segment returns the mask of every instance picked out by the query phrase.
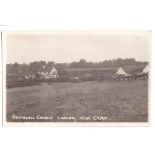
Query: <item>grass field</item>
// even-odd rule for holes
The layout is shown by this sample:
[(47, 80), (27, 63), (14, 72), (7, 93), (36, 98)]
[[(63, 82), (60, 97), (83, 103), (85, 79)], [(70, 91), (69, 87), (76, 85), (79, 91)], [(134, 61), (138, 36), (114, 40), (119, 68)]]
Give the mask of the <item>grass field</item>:
[[(101, 83), (93, 82), (69, 83), (53, 83), (49, 85), (45, 83), (40, 85), (34, 86), (30, 86), (18, 88), (7, 89), (7, 121), (52, 121), (50, 122), (59, 121), (66, 121), (64, 120), (57, 120), (57, 116), (64, 117), (75, 117), (75, 120), (66, 120), (69, 121), (82, 121), (78, 118), (81, 116), (86, 117), (101, 116), (105, 116), (108, 118), (105, 120), (98, 120), (96, 121), (113, 122), (146, 122), (148, 119), (148, 80), (140, 80), (138, 81), (116, 81)], [(38, 115), (45, 116), (53, 116), (52, 120), (15, 120), (13, 120), (11, 116), (14, 114), (20, 116), (34, 116)], [(95, 121), (93, 120), (82, 120), (85, 121)]]

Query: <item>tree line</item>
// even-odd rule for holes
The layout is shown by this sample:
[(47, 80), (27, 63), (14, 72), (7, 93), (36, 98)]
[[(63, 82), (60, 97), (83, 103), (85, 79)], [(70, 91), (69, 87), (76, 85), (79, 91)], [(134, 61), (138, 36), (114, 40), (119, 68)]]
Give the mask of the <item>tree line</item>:
[(45, 62), (47, 61), (35, 61), (33, 62), (20, 64), (16, 62), (16, 63), (11, 64), (7, 64), (6, 66), (7, 70), (7, 74), (25, 75), (26, 74), (35, 74), (39, 72), (45, 71), (50, 71), (53, 66), (59, 71), (63, 71), (67, 69), (85, 68), (90, 68), (113, 67), (124, 67), (130, 65), (137, 65), (135, 66), (144, 65), (148, 63), (148, 62), (137, 61), (133, 58), (127, 58), (125, 59), (119, 58), (111, 60), (106, 60), (99, 62), (89, 62), (84, 59), (78, 60), (80, 61), (76, 61), (69, 63), (56, 63), (53, 61)]

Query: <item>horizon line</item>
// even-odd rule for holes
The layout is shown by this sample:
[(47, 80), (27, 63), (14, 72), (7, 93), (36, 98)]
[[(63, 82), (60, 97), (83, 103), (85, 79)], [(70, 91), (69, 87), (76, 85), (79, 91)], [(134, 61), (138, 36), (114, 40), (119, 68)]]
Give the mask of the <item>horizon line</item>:
[(100, 63), (106, 61), (110, 61), (120, 59), (124, 60), (125, 59), (135, 59), (135, 61), (140, 62), (149, 62), (149, 60), (139, 60), (135, 58), (132, 57), (128, 58), (123, 58), (117, 57), (119, 58), (107, 59), (95, 61), (90, 61), (86, 59), (82, 58), (78, 60), (68, 61), (69, 62), (63, 61), (65, 62), (58, 62), (57, 60), (57, 62), (53, 60), (35, 60), (27, 62), (19, 62), (15, 61), (17, 62), (10, 62), (5, 64), (16, 64), (14, 63), (23, 64), (28, 64), (34, 62), (38, 62), (43, 61), (47, 63), (50, 62), (54, 62), (55, 64), (60, 63), (64, 63), (69, 64), (73, 62), (79, 62), (81, 60), (85, 60), (88, 64), (89, 62), (96, 63)]

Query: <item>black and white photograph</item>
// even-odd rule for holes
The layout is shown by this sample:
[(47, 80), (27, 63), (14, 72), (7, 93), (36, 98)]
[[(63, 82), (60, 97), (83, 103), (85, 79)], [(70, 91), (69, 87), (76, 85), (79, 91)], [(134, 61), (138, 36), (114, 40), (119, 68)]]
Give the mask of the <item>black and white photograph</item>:
[(88, 125), (91, 123), (95, 124), (98, 123), (102, 124), (111, 123), (149, 123), (149, 99), (150, 55), (150, 45), (151, 31), (104, 31), (98, 30), (86, 31), (5, 31), (1, 33), (2, 37), (3, 53), (3, 100), (3, 122), (14, 124), (23, 123), (47, 123), (51, 124), (56, 123), (84, 123)]

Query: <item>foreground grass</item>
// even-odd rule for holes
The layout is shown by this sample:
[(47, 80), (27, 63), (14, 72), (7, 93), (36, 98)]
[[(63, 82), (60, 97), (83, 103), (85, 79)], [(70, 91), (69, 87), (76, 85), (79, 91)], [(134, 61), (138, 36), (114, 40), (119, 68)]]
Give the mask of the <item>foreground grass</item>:
[[(51, 121), (58, 121), (56, 118), (59, 116), (72, 116), (77, 118), (73, 121), (82, 121), (78, 119), (81, 116), (87, 117), (90, 116), (107, 116), (107, 120), (104, 120), (104, 122), (146, 122), (148, 118), (148, 83), (144, 80), (139, 81), (123, 81), (119, 82), (117, 81), (101, 83), (92, 82), (70, 83), (54, 83), (50, 85), (46, 84), (43, 84), (39, 86), (34, 86), (19, 88), (7, 89), (7, 121), (15, 121), (11, 119), (12, 114), (23, 116), (41, 115), (52, 116), (55, 118)], [(31, 121), (36, 121), (35, 119)], [(44, 119), (40, 121), (45, 121)]]

